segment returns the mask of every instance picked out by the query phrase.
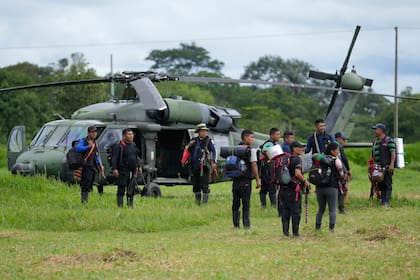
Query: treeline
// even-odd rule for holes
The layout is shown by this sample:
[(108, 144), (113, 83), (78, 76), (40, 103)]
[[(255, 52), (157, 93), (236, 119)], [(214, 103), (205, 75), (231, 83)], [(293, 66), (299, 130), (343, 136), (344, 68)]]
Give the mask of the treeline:
[[(313, 131), (313, 120), (325, 116), (333, 92), (272, 87), (241, 86), (234, 84), (215, 84), (166, 82), (156, 84), (163, 96), (181, 96), (185, 99), (197, 101), (213, 105), (224, 106), (237, 109), (242, 115), (237, 125), (265, 133), (272, 127), (278, 127), (282, 130), (289, 129), (294, 131), (302, 140)], [(58, 114), (67, 118), (80, 107), (109, 99), (109, 85), (92, 84), (19, 91), (0, 94), (0, 141), (5, 141), (11, 128), (16, 125), (26, 125), (28, 135), (33, 135), (43, 123), (57, 118)], [(99, 76), (81, 53), (76, 53), (46, 66), (39, 66), (26, 62), (0, 68), (0, 88), (37, 83), (56, 81), (94, 78)], [(171, 75), (187, 75), (225, 77), (223, 73), (224, 63), (211, 57), (207, 50), (193, 43), (191, 44), (180, 44), (179, 48), (151, 51), (145, 59), (152, 62), (151, 70), (167, 73)], [(284, 59), (279, 56), (270, 56), (266, 55), (245, 66), (241, 79), (260, 79), (270, 81), (289, 81), (293, 83), (309, 83), (317, 85), (334, 86), (330, 83), (311, 80), (307, 79), (309, 70), (316, 68), (306, 62), (293, 59)], [(350, 121), (355, 124), (351, 136), (351, 141), (369, 141), (373, 138), (370, 126), (377, 122), (386, 123), (390, 128), (389, 134), (392, 134), (393, 113), (393, 104), (384, 97), (364, 95), (359, 98)], [(414, 129), (420, 118), (419, 101), (400, 101), (399, 134), (408, 142), (416, 142), (420, 137), (420, 131)], [(408, 86), (401, 94), (409, 96), (414, 95)], [(116, 95), (121, 94), (123, 86), (118, 86)]]

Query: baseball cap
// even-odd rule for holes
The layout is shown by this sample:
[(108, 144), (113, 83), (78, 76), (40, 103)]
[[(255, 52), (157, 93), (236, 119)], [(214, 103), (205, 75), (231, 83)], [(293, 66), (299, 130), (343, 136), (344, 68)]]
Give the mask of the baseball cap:
[(91, 132), (97, 131), (97, 130), (96, 126), (89, 126), (88, 129), (88, 133)]
[(335, 134), (335, 138), (342, 138), (344, 140), (348, 140), (348, 137), (342, 132), (338, 132)]
[(381, 123), (377, 123), (376, 125), (372, 126), (372, 129), (380, 128), (381, 129), (384, 131), (386, 130), (386, 126), (385, 125)]

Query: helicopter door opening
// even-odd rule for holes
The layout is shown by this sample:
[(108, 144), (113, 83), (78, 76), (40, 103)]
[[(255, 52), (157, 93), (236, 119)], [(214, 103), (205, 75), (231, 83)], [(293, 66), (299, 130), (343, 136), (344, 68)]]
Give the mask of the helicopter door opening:
[(25, 150), (26, 137), (26, 133), (25, 126), (17, 126), (15, 127), (14, 127), (9, 135), (7, 146), (8, 148), (7, 154), (8, 164), (8, 169), (10, 170), (11, 168), (15, 163), (20, 154), (22, 154)]
[(184, 147), (190, 140), (190, 136), (187, 130), (165, 130), (158, 133), (158, 140), (156, 144), (156, 151), (157, 157), (156, 164), (158, 172), (158, 177), (175, 178), (188, 178), (189, 174), (187, 169), (182, 167), (181, 162)]

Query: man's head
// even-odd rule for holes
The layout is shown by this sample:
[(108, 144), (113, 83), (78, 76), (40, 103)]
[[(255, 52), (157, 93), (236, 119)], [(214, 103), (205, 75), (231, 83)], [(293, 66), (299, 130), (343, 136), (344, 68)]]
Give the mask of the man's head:
[(295, 141), (291, 143), (290, 146), (292, 153), (296, 155), (300, 155), (304, 154), (305, 149), (304, 151), (305, 146), (300, 143), (296, 141)]
[(372, 128), (374, 131), (375, 136), (380, 137), (384, 135), (385, 135), (386, 127), (385, 125), (381, 123), (377, 123), (376, 125), (372, 126)]
[(316, 119), (314, 123), (316, 132), (319, 134), (323, 134), (325, 131), (325, 121), (322, 119)]
[(132, 143), (134, 140), (134, 133), (131, 128), (126, 128), (125, 129), (124, 128), (122, 132), (123, 140), (127, 143)]
[(290, 144), (294, 142), (294, 133), (291, 131), (285, 131), (283, 135), (283, 138), (286, 143)]
[(197, 124), (196, 127), (195, 132), (199, 134), (198, 135), (200, 139), (204, 139), (208, 134), (208, 130), (209, 130), (206, 125), (205, 123), (199, 123), (201, 124)]
[(335, 137), (336, 141), (342, 145), (344, 145), (348, 139), (348, 138), (345, 134), (341, 132), (337, 132), (335, 135)]
[(270, 134), (270, 138), (273, 142), (277, 142), (279, 141), (281, 137), (280, 130), (277, 128), (271, 128), (269, 134)]
[(97, 130), (96, 126), (89, 126), (88, 129), (88, 138), (92, 140), (96, 139), (97, 135)]
[(254, 140), (254, 133), (250, 130), (243, 130), (241, 134), (241, 138), (244, 143), (248, 145), (252, 145)]

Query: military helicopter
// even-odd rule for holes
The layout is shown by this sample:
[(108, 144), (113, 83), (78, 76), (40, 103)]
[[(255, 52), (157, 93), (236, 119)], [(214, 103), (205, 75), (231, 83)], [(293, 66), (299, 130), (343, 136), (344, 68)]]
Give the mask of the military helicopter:
[[(14, 174), (31, 175), (41, 173), (70, 182), (74, 181), (72, 171), (66, 167), (66, 154), (74, 141), (87, 136), (87, 127), (94, 125), (98, 128), (98, 146), (106, 171), (109, 167), (106, 158), (106, 148), (121, 139), (122, 129), (129, 127), (135, 131), (135, 142), (140, 149), (144, 176), (139, 177), (139, 184), (144, 184), (145, 193), (150, 196), (161, 196), (160, 184), (168, 186), (189, 184), (189, 173), (180, 163), (184, 146), (194, 135), (194, 128), (197, 123), (206, 123), (210, 129), (209, 134), (213, 138), (218, 152), (222, 146), (231, 146), (239, 144), (241, 130), (235, 123), (242, 115), (234, 109), (208, 105), (179, 98), (162, 98), (154, 83), (167, 81), (180, 82), (208, 82), (280, 86), (301, 89), (331, 90), (335, 91), (327, 117), (327, 132), (330, 133), (350, 117), (344, 113), (343, 108), (348, 106), (349, 100), (354, 101), (353, 96), (360, 94), (364, 85), (371, 85), (373, 80), (367, 80), (352, 72), (345, 73), (351, 52), (357, 35), (357, 31), (354, 37), (344, 64), (338, 75), (312, 71), (310, 77), (325, 79), (332, 79), (337, 82), (335, 88), (280, 82), (270, 82), (258, 80), (249, 80), (222, 78), (194, 77), (174, 77), (154, 72), (125, 72), (104, 78), (47, 83), (0, 89), (0, 93), (24, 89), (94, 83), (107, 83), (114, 82), (126, 84), (126, 90), (123, 100), (112, 99), (106, 102), (89, 105), (74, 112), (70, 119), (55, 120), (44, 124), (32, 140), (29, 147), (24, 146), (26, 142), (25, 127), (16, 125), (10, 133), (8, 140), (8, 168)], [(223, 159), (217, 158), (219, 175), (212, 183), (227, 180), (223, 173)], [(255, 145), (259, 146), (267, 138), (266, 134), (255, 133)], [(97, 182), (101, 187), (103, 183), (98, 177)]]

